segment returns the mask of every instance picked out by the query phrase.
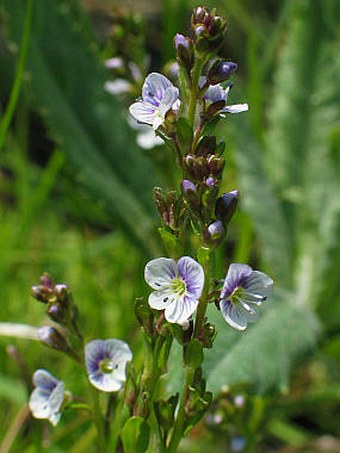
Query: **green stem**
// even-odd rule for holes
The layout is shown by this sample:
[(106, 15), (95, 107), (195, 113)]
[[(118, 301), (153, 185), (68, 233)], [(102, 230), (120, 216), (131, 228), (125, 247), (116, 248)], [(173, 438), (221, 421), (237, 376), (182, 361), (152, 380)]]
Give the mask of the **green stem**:
[(188, 110), (188, 116), (189, 124), (192, 128), (194, 130), (195, 117), (196, 113), (198, 93), (198, 89), (199, 77), (200, 77), (202, 68), (206, 60), (202, 59), (197, 59), (196, 63), (193, 69), (192, 76), (192, 81), (191, 88), (189, 105)]
[(91, 386), (90, 390), (91, 394), (93, 408), (92, 417), (93, 415), (93, 420), (96, 426), (97, 432), (97, 449), (98, 453), (107, 453), (107, 444), (105, 436), (105, 421), (102, 415), (99, 399), (99, 393), (96, 389)]
[(15, 79), (11, 90), (10, 97), (6, 110), (0, 125), (0, 151), (2, 150), (11, 121), (16, 107), (20, 92), (27, 55), (31, 25), (32, 14), (33, 4), (33, 0), (28, 0), (27, 3), (25, 18), (24, 27), (22, 38), (18, 63), (16, 71)]
[(166, 450), (168, 453), (172, 453), (177, 451), (178, 446), (183, 436), (185, 428), (186, 417), (185, 408), (186, 403), (188, 395), (190, 385), (192, 385), (194, 374), (192, 369), (186, 366), (185, 371), (185, 381), (183, 390), (177, 415), (169, 444)]
[[(202, 256), (200, 262), (204, 270), (205, 280), (204, 286), (200, 300), (197, 310), (197, 313), (195, 322), (194, 337), (198, 337), (204, 322), (205, 315), (207, 306), (209, 299), (209, 293), (210, 279), (212, 263), (214, 257), (213, 252), (210, 248), (202, 247), (201, 250), (203, 250)], [(200, 258), (200, 256), (197, 257)]]

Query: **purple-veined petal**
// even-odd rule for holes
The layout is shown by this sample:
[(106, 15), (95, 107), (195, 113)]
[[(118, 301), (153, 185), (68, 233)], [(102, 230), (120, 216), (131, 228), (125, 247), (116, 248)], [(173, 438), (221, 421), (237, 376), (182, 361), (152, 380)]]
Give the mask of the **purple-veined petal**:
[(178, 272), (176, 262), (172, 259), (161, 257), (155, 259), (148, 262), (145, 267), (144, 276), (146, 281), (153, 289), (158, 290), (164, 289), (168, 287), (171, 283), (173, 279), (178, 278)]
[(234, 329), (242, 331), (246, 329), (247, 325), (248, 318), (244, 309), (238, 304), (232, 303), (229, 299), (225, 299), (220, 301), (220, 306), (222, 314), (226, 322), (230, 324)]
[(168, 306), (165, 310), (165, 317), (168, 322), (173, 323), (182, 324), (186, 322), (189, 318), (195, 311), (198, 305), (198, 300), (194, 297), (186, 295), (174, 302)]
[(234, 290), (238, 287), (243, 279), (248, 276), (252, 274), (252, 268), (249, 266), (244, 264), (232, 263), (229, 267), (224, 283), (221, 293), (220, 299), (222, 299), (226, 296), (231, 295)]
[(160, 104), (159, 111), (160, 114), (164, 119), (166, 114), (172, 107), (177, 100), (179, 95), (179, 91), (178, 88), (174, 87), (170, 87), (165, 91), (164, 95)]
[(33, 377), (33, 382), (35, 386), (50, 392), (57, 386), (60, 381), (56, 378), (50, 373), (46, 370), (42, 369), (39, 369), (34, 372)]
[(157, 291), (153, 291), (149, 296), (149, 297), (148, 301), (151, 308), (158, 310), (162, 310), (164, 309), (177, 300), (178, 296), (170, 289), (172, 288), (167, 288)]
[(192, 295), (198, 300), (201, 296), (204, 284), (204, 272), (202, 266), (192, 258), (187, 256), (181, 257), (178, 262), (178, 267), (179, 273), (182, 279), (186, 285), (186, 293)]
[(227, 106), (222, 109), (221, 112), (235, 114), (243, 112), (248, 111), (249, 107), (247, 103), (242, 103), (244, 104), (236, 104)]
[(129, 109), (130, 114), (138, 121), (146, 124), (153, 125), (154, 120), (155, 116), (156, 107), (154, 107), (149, 104), (145, 103), (142, 101), (137, 101), (130, 106)]
[(252, 274), (245, 278), (242, 284), (243, 288), (249, 293), (263, 297), (267, 297), (271, 293), (272, 289), (273, 281), (270, 277), (263, 273), (259, 271), (253, 271)]
[(210, 104), (221, 101), (226, 101), (227, 99), (227, 92), (221, 85), (217, 84), (218, 85), (211, 86), (209, 87), (203, 97)]
[(159, 101), (161, 101), (165, 92), (168, 88), (173, 87), (172, 83), (164, 76), (161, 74), (153, 72), (149, 74), (145, 80), (142, 90), (142, 96), (144, 101), (155, 98)]

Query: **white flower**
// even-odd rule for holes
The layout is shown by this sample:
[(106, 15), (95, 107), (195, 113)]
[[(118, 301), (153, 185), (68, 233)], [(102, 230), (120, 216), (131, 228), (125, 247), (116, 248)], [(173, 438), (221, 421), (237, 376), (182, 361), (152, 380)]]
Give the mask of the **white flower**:
[(127, 343), (116, 339), (101, 340), (97, 339), (88, 343), (85, 348), (85, 360), (88, 377), (92, 385), (98, 389), (107, 392), (111, 392), (118, 391), (122, 386), (126, 379), (125, 371), (127, 362), (132, 361), (132, 353)]
[(34, 417), (38, 419), (45, 419), (49, 420), (51, 424), (55, 426), (59, 421), (61, 415), (60, 410), (63, 403), (65, 390), (64, 383), (56, 378), (47, 371), (43, 369), (38, 369), (33, 376), (33, 382), (36, 387), (31, 394), (29, 401), (29, 407)]
[(167, 112), (172, 108), (178, 109), (178, 102), (179, 90), (164, 76), (158, 73), (150, 73), (147, 77), (143, 85), (142, 92), (142, 99), (136, 102), (130, 106), (129, 110), (132, 116), (139, 122), (151, 125), (155, 131), (164, 122)]
[[(229, 84), (225, 89), (219, 84), (215, 85), (209, 86), (203, 97), (206, 102), (206, 107), (214, 103), (221, 101), (225, 101), (225, 106), (221, 109), (220, 113), (231, 113), (233, 114), (242, 112), (247, 111), (249, 107), (247, 103), (239, 104), (227, 105), (228, 95), (233, 84)], [(203, 84), (201, 80), (200, 85)]]
[(149, 304), (153, 309), (160, 310), (165, 310), (165, 317), (168, 322), (184, 325), (197, 308), (204, 284), (204, 274), (202, 266), (190, 257), (185, 256), (179, 259), (177, 263), (172, 259), (161, 257), (148, 262), (145, 268), (145, 280), (154, 290), (149, 297)]
[(155, 146), (159, 146), (164, 144), (163, 140), (158, 136), (156, 135), (154, 130), (147, 125), (139, 123), (132, 116), (128, 116), (128, 121), (129, 125), (135, 130), (137, 131), (137, 136), (136, 140), (138, 145), (143, 149), (151, 149), (155, 147)]
[(105, 82), (104, 86), (104, 90), (109, 93), (113, 95), (118, 95), (130, 92), (133, 88), (131, 83), (127, 80), (120, 78), (118, 78), (113, 81), (109, 81)]
[(272, 291), (273, 280), (265, 274), (259, 271), (255, 271), (248, 265), (233, 263), (230, 266), (224, 282), (220, 297), (220, 306), (223, 317), (232, 327), (238, 330), (245, 330), (248, 322), (255, 322), (257, 319), (257, 309)]

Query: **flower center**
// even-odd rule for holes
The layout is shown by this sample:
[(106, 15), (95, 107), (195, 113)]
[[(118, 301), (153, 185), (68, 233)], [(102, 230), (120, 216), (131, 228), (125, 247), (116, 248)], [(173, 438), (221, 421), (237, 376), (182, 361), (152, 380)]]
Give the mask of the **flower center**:
[(232, 303), (234, 304), (239, 303), (242, 298), (244, 295), (244, 289), (241, 287), (236, 287), (234, 291), (232, 293), (229, 298)]
[(184, 281), (180, 278), (176, 278), (178, 279), (173, 279), (171, 283), (172, 290), (180, 296), (182, 296), (185, 294), (186, 290), (186, 285)]
[(118, 368), (118, 365), (115, 365), (110, 359), (106, 358), (106, 359), (101, 360), (99, 364), (99, 368), (101, 372), (106, 374), (113, 373), (111, 372)]

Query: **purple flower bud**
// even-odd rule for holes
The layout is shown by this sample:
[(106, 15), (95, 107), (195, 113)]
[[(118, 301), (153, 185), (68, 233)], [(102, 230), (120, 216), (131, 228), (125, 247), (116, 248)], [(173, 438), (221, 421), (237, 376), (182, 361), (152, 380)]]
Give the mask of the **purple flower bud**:
[(217, 201), (215, 207), (215, 213), (217, 218), (223, 221), (226, 225), (230, 220), (236, 209), (238, 201), (239, 195), (239, 190), (234, 190), (223, 194)]
[(206, 186), (210, 187), (214, 187), (216, 182), (214, 178), (212, 177), (208, 177), (205, 182)]
[(176, 34), (174, 39), (174, 43), (177, 55), (177, 60), (186, 70), (189, 74), (194, 62), (193, 45), (191, 39), (181, 34)]
[(214, 63), (209, 72), (207, 78), (210, 84), (213, 85), (220, 83), (228, 79), (233, 73), (237, 71), (238, 67), (239, 66), (235, 63), (231, 61), (216, 61), (218, 62)]
[(176, 50), (178, 50), (179, 45), (183, 46), (186, 50), (189, 50), (190, 44), (190, 39), (181, 34), (177, 33), (174, 38), (174, 42)]
[(62, 334), (55, 328), (50, 326), (42, 326), (38, 331), (38, 336), (40, 341), (45, 345), (53, 349), (58, 350), (62, 352), (69, 352), (69, 347), (67, 344), (66, 340)]
[(192, 181), (185, 179), (183, 180), (182, 181), (182, 188), (184, 193), (186, 193), (190, 190), (194, 192), (196, 192), (196, 188), (195, 184)]
[(221, 220), (218, 220), (209, 225), (208, 230), (208, 231), (210, 235), (210, 240), (214, 241), (215, 242), (216, 241), (221, 242), (219, 241), (223, 238), (224, 232), (224, 230), (223, 225)]

